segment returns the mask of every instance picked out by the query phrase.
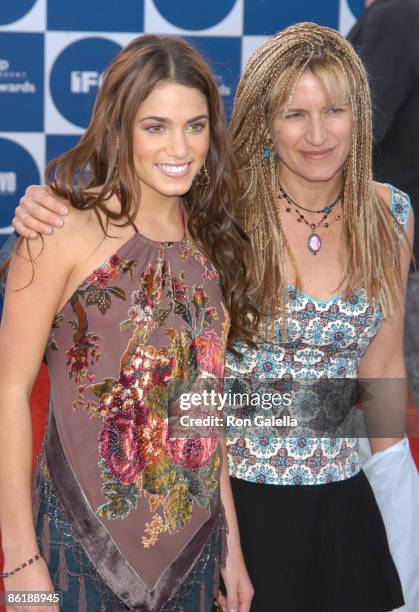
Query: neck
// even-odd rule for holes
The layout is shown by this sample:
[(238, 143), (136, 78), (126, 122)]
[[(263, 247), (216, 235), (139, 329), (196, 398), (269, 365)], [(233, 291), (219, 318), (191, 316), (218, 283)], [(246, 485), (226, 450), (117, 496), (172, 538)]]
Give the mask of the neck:
[(284, 190), (291, 199), (308, 209), (316, 210), (333, 202), (341, 191), (342, 187), (342, 178), (340, 173), (328, 181), (308, 181), (298, 176), (287, 173), (279, 172), (279, 183)]
[(134, 221), (140, 232), (150, 238), (157, 240), (179, 240), (184, 235), (182, 216), (180, 212), (182, 202), (180, 196), (167, 196), (157, 193), (146, 185), (141, 184), (141, 199), (139, 208)]

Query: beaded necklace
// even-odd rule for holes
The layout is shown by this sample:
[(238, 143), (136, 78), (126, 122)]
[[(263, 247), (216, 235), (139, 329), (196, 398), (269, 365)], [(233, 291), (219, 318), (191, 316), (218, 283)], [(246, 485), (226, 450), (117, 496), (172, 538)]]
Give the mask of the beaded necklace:
[[(279, 186), (279, 199), (285, 199), (288, 205), (286, 206), (286, 210), (289, 214), (293, 205), (295, 212), (297, 215), (297, 222), (303, 222), (310, 228), (311, 232), (307, 241), (307, 247), (312, 254), (315, 255), (320, 251), (322, 244), (321, 236), (314, 231), (320, 227), (329, 228), (330, 222), (326, 221), (329, 215), (341, 199), (340, 193), (335, 200), (330, 204), (325, 206), (319, 210), (311, 210), (304, 207), (290, 198), (280, 184)], [(323, 214), (323, 216), (319, 222), (315, 223), (310, 223), (300, 211), (299, 209), (312, 213), (319, 214)], [(340, 221), (341, 217), (340, 215), (336, 215), (334, 221)]]

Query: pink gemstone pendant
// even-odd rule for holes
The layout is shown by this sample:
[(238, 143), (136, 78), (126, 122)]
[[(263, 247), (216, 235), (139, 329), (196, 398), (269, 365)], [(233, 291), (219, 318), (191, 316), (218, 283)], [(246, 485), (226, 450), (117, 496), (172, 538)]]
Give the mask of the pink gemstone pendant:
[(313, 255), (317, 254), (321, 247), (321, 240), (320, 236), (314, 233), (313, 233), (309, 236), (307, 244), (308, 248)]

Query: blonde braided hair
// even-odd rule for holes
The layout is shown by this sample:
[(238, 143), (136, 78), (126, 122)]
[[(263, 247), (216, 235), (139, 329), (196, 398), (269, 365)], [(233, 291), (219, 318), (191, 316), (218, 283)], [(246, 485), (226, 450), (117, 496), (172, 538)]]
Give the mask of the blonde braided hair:
[(275, 315), (280, 311), (285, 317), (287, 296), (284, 268), (285, 254), (297, 268), (283, 232), (277, 206), (277, 188), (278, 162), (272, 154), (268, 162), (262, 154), (273, 119), (279, 108), (290, 104), (297, 82), (303, 73), (308, 70), (318, 77), (327, 94), (332, 98), (344, 94), (351, 108), (353, 125), (351, 150), (343, 168), (342, 227), (342, 246), (340, 250), (343, 294), (346, 300), (353, 291), (364, 288), (370, 301), (378, 300), (385, 316), (390, 316), (401, 301), (400, 235), (388, 206), (382, 201), (373, 185), (372, 172), (372, 128), (370, 91), (365, 69), (351, 45), (337, 31), (311, 23), (302, 23), (292, 26), (269, 38), (250, 58), (239, 85), (235, 100), (231, 129), (234, 150), (241, 174), (241, 187), (238, 207), (241, 220), (252, 240), (254, 251), (254, 278), (253, 297), (262, 313)]

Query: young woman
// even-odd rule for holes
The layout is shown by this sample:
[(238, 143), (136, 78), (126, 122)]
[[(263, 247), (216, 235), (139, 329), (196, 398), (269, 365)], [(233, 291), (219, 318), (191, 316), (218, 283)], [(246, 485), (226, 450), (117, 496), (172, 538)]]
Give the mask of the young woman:
[[(69, 213), (65, 228), (46, 241), (20, 242), (10, 262), (0, 337), (0, 377), (2, 388), (0, 415), (0, 523), (8, 591), (57, 591), (63, 595), (62, 610), (131, 610), (203, 612), (211, 610), (220, 567), (228, 594), (219, 598), (226, 610), (248, 612), (253, 591), (242, 558), (223, 447), (216, 436), (172, 438), (168, 434), (168, 415), (181, 393), (190, 390), (198, 377), (222, 376), (227, 336), (249, 335), (244, 326), (247, 307), (246, 237), (232, 218), (236, 188), (235, 169), (229, 157), (222, 102), (212, 75), (202, 58), (181, 39), (148, 35), (137, 38), (118, 54), (106, 73), (88, 129), (77, 146), (48, 166), (47, 179), (52, 193), (68, 202)], [(30, 391), (45, 350), (51, 381), (51, 398), (47, 431), (36, 479), (33, 511), (30, 493), (31, 431), (28, 403)], [(224, 524), (223, 504), (229, 530)]]
[[(394, 188), (373, 183), (371, 171), (371, 105), (366, 73), (351, 46), (335, 31), (312, 24), (297, 24), (270, 38), (251, 58), (238, 87), (231, 129), (234, 147), (241, 174), (238, 213), (252, 239), (254, 251), (252, 299), (267, 317), (256, 350), (236, 342), (241, 359), (228, 354), (225, 375), (235, 381), (231, 388), (260, 390), (262, 382), (273, 383), (273, 389), (294, 391), (291, 406), (277, 416), (293, 415), (304, 426), (266, 432), (231, 430), (228, 442), (229, 462), (244, 554), (255, 589), (252, 611), (384, 612), (403, 605), (402, 588), (389, 551), (383, 523), (373, 494), (359, 463), (358, 443), (344, 422), (343, 430), (332, 437), (326, 406), (300, 400), (296, 390), (302, 381), (333, 383), (358, 377), (377, 380), (405, 378), (402, 351), (403, 303), (414, 221), (408, 197)], [(18, 211), (14, 228), (24, 232), (23, 221), (31, 231), (43, 231), (46, 222), (59, 221), (50, 211), (59, 212), (60, 202), (38, 188), (30, 188)], [(396, 444), (403, 429), (405, 398), (396, 384), (385, 389), (386, 406), (398, 422), (385, 430), (372, 429), (371, 446), (375, 453)], [(377, 402), (369, 401), (369, 412), (377, 411)], [(338, 408), (346, 397), (338, 391)], [(373, 393), (383, 393), (380, 383)], [(32, 212), (39, 220), (27, 218)]]

